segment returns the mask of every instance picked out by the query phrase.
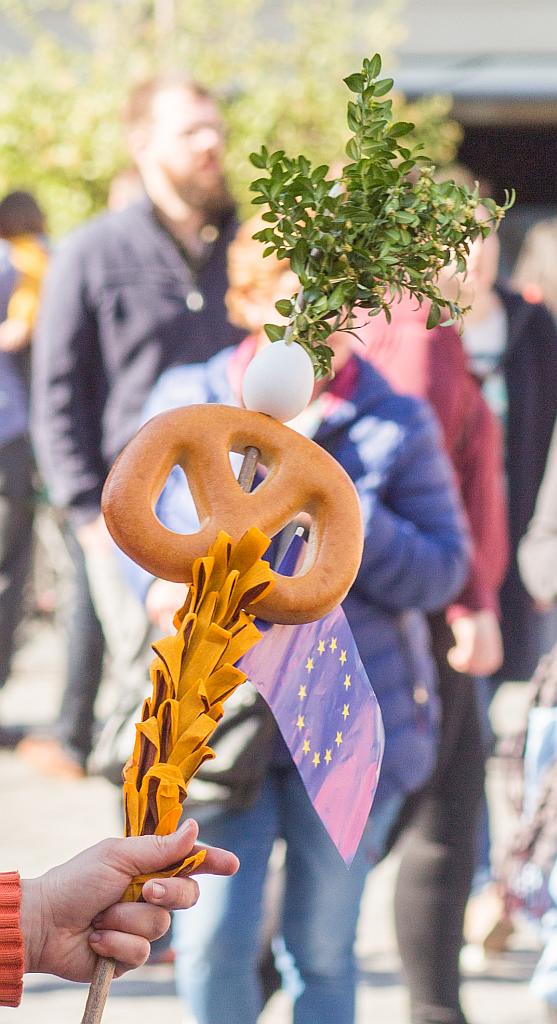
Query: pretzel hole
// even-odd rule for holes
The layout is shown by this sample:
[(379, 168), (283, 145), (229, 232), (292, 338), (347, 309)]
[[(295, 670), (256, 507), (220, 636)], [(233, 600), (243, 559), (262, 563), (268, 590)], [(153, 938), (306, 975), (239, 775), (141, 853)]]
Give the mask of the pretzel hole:
[[(251, 493), (257, 491), (267, 476), (269, 468), (261, 456), (257, 462), (254, 479), (249, 491)], [(234, 477), (238, 482), (241, 469), (244, 461), (245, 451), (238, 451), (232, 448), (229, 453), (230, 464)]]
[(308, 571), (312, 564), (316, 540), (315, 531), (311, 530), (312, 519), (309, 513), (301, 511), (290, 523), (279, 532), (278, 547), (273, 568), (278, 575), (293, 578), (303, 575)]
[[(180, 464), (176, 463), (170, 471), (155, 502), (154, 513), (159, 522), (172, 533), (180, 534), (185, 533), (195, 533), (202, 527), (195, 503), (190, 490), (186, 473)], [(167, 512), (168, 507), (172, 509), (170, 517)]]

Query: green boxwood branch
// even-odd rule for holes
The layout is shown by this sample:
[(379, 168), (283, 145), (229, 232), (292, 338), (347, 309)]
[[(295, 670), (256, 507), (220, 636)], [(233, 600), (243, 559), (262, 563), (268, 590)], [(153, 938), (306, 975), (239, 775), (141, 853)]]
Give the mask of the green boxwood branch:
[(253, 236), (265, 244), (264, 254), (289, 260), (300, 281), (301, 292), (277, 303), (277, 311), (288, 320), (287, 325), (265, 325), (270, 341), (285, 339), (301, 343), (310, 353), (317, 378), (331, 373), (332, 349), (326, 340), (337, 330), (351, 330), (353, 310), (362, 308), (371, 317), (383, 312), (389, 320), (391, 305), (408, 292), (420, 303), (429, 302), (428, 328), (461, 320), (463, 310), (459, 303), (444, 299), (437, 284), (440, 271), (451, 264), (464, 273), (471, 243), (496, 228), (515, 198), (508, 192), (503, 206), (451, 181), (435, 182), (433, 166), (418, 146), (408, 150), (403, 141), (414, 129), (413, 123), (393, 121), (392, 100), (386, 98), (393, 85), (392, 78), (380, 79), (381, 59), (378, 54), (364, 61), (361, 71), (344, 79), (354, 98), (347, 105), (347, 120), (351, 135), (345, 148), (348, 159), (341, 176), (331, 181), (327, 164), (315, 167), (302, 155), (291, 159), (282, 150), (270, 154), (266, 147), (250, 156), (253, 166), (266, 173), (251, 184), (254, 205), (267, 207), (262, 216), (266, 226)]

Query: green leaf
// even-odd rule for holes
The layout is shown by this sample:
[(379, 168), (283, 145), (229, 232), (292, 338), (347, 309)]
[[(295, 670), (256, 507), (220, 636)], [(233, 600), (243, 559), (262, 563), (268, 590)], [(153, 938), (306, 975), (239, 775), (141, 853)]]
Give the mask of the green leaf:
[(339, 283), (328, 297), (328, 310), (336, 310), (341, 308), (344, 303), (347, 287), (345, 283)]
[(435, 301), (431, 305), (426, 325), (427, 329), (432, 329), (437, 326), (440, 322), (441, 318), (441, 310), (439, 306)]
[(408, 122), (395, 122), (389, 130), (389, 135), (392, 137), (399, 138), (409, 134), (415, 130), (415, 124)]
[(321, 295), (311, 306), (305, 308), (314, 316), (320, 316), (328, 310), (328, 300), (326, 295)]
[(327, 164), (323, 164), (318, 166), (312, 171), (311, 175), (311, 179), (314, 183), (323, 180), (326, 176), (329, 170), (329, 166)]
[(348, 157), (352, 160), (357, 161), (360, 155), (360, 151), (357, 143), (355, 139), (351, 138), (348, 142), (346, 146), (346, 153)]
[(375, 85), (375, 96), (377, 97), (382, 96), (389, 92), (393, 87), (395, 81), (391, 78), (386, 78), (378, 81)]
[(359, 93), (363, 90), (365, 83), (364, 76), (360, 73), (356, 73), (350, 75), (343, 80), (351, 92)]
[(291, 299), (280, 299), (275, 304), (275, 308), (280, 315), (285, 317), (289, 317), (292, 311), (293, 307), (293, 303)]
[(381, 70), (382, 66), (382, 61), (380, 56), (377, 52), (371, 59), (368, 63), (367, 68), (367, 73), (370, 79), (377, 78)]
[(290, 258), (292, 271), (299, 276), (304, 271), (308, 255), (308, 250), (307, 243), (303, 240), (299, 240), (292, 252)]
[(257, 168), (262, 169), (266, 167), (266, 160), (261, 153), (252, 152), (249, 157), (250, 162)]
[(353, 132), (358, 132), (361, 122), (353, 111), (349, 109), (347, 112), (347, 122), (349, 129)]
[(265, 324), (264, 329), (268, 337), (271, 342), (282, 340), (286, 331), (286, 327), (280, 327), (276, 325), (270, 324)]
[(401, 223), (406, 224), (413, 224), (416, 220), (416, 215), (413, 213), (400, 210), (397, 213), (396, 220)]

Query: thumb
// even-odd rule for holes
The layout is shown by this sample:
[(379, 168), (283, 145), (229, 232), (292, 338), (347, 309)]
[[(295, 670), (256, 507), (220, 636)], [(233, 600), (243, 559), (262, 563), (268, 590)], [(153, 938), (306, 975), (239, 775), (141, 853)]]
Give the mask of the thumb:
[(190, 853), (198, 835), (198, 824), (189, 818), (176, 832), (164, 836), (148, 835), (115, 840), (113, 850), (107, 851), (107, 860), (130, 878), (168, 868), (182, 860)]

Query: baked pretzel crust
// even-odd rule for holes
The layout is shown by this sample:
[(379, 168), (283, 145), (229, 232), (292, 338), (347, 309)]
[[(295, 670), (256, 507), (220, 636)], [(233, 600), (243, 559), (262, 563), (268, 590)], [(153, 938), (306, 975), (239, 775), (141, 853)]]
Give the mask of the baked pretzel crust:
[[(312, 520), (305, 559), (296, 577), (287, 577), (274, 572), (274, 587), (257, 605), (257, 617), (277, 623), (302, 623), (319, 619), (343, 601), (359, 570), (363, 547), (363, 530), (359, 499), (353, 483), (335, 459), (313, 442), (265, 414), (221, 405), (195, 405), (162, 413), (148, 422), (127, 445), (114, 464), (103, 490), (102, 508), (109, 531), (120, 548), (152, 575), (179, 582), (189, 582), (194, 559), (204, 556), (220, 530), (225, 530), (235, 543), (254, 525), (271, 538), (303, 511), (309, 513)], [(155, 515), (156, 503), (173, 466), (183, 467), (201, 523), (197, 533), (180, 535), (166, 528)], [(257, 446), (268, 474), (253, 492), (244, 492), (233, 474), (229, 452), (243, 453), (248, 446)]]

